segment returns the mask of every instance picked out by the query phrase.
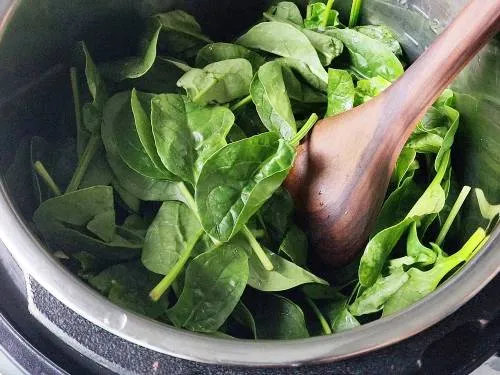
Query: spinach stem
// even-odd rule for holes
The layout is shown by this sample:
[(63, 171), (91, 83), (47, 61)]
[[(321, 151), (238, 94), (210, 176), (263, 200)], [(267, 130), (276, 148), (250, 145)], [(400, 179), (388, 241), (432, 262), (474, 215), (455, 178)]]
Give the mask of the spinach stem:
[(49, 189), (53, 192), (55, 196), (59, 196), (63, 194), (62, 193), (60, 189), (57, 185), (44, 166), (41, 161), (36, 161), (34, 164), (34, 168), (35, 172), (39, 175), (46, 184)]
[(451, 209), (449, 214), (442, 227), (436, 239), (435, 243), (439, 246), (442, 244), (450, 228), (458, 213), (466, 199), (471, 190), (471, 186), (464, 186), (461, 191), (457, 199)]
[(250, 102), (252, 101), (252, 99), (251, 95), (248, 95), (230, 107), (230, 110), (234, 112), (240, 108), (240, 107), (244, 106)]
[(196, 204), (194, 198), (191, 193), (183, 182), (179, 182), (179, 188), (180, 192), (186, 200), (186, 203), (189, 208), (195, 213), (198, 219), (200, 219), (198, 213)]
[(329, 335), (333, 333), (330, 326), (326, 319), (312, 299), (311, 299), (307, 296), (305, 296), (305, 301), (309, 304), (320, 323), (323, 331), (325, 335)]
[(351, 28), (355, 27), (358, 23), (359, 16), (361, 8), (362, 2), (362, 0), (353, 0), (350, 15), (348, 26), (350, 28)]
[(264, 268), (268, 271), (273, 271), (274, 267), (272, 263), (266, 254), (263, 249), (247, 226), (244, 226), (241, 232), (246, 237), (249, 242), (250, 245), (262, 264)]
[(82, 128), (82, 115), (80, 101), (80, 96), (77, 71), (76, 67), (70, 67), (70, 77), (73, 99), (76, 125), (79, 132)]
[[(199, 222), (201, 223), (201, 219), (198, 212), (196, 203), (194, 198), (191, 193), (183, 182), (179, 182), (179, 188), (180, 192), (186, 200), (186, 202), (187, 206), (191, 209), (196, 216)], [(209, 235), (211, 240), (214, 245), (213, 249), (214, 248), (220, 247), (223, 243)]]
[(189, 259), (193, 249), (196, 243), (203, 233), (203, 230), (200, 230), (194, 241), (190, 245), (187, 250), (183, 253), (177, 262), (172, 268), (169, 272), (151, 291), (149, 295), (154, 302), (158, 301), (161, 297), (177, 278), (179, 274), (184, 268), (186, 264)]
[(66, 190), (66, 194), (72, 192), (78, 189), (91, 161), (95, 154), (99, 146), (100, 137), (98, 133), (91, 134), (91, 136), (81, 157), (80, 157), (78, 165), (76, 169)]
[(465, 262), (473, 256), (480, 248), (484, 241), (486, 237), (487, 238), (485, 230), (483, 228), (479, 227), (471, 236), (458, 252), (457, 252), (446, 259), (454, 259), (456, 258), (460, 260)]
[(250, 231), (252, 232), (252, 233), (255, 238), (261, 238), (265, 237), (266, 233), (267, 232), (263, 229), (255, 229)]
[(297, 133), (289, 142), (290, 146), (297, 147), (302, 139), (307, 135), (313, 126), (314, 126), (318, 119), (317, 113), (313, 113), (309, 118), (307, 121)]
[(490, 236), (488, 235), (484, 237), (482, 241), (471, 253), (467, 258), (466, 261), (467, 262), (474, 257), (479, 250), (481, 250), (488, 240), (489, 240)]
[(331, 10), (334, 2), (334, 0), (328, 0), (326, 7), (324, 11), (323, 16), (321, 23), (321, 28), (326, 28), (329, 19), (330, 13)]

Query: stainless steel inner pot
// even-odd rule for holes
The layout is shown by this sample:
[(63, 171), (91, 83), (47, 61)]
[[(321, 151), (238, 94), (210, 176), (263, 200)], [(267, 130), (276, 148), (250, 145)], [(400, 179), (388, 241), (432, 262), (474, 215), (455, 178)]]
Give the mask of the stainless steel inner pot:
[[(296, 366), (301, 364), (333, 361), (372, 351), (412, 336), (448, 316), (473, 296), (497, 274), (500, 268), (500, 230), (496, 230), (482, 252), (458, 274), (429, 296), (406, 311), (340, 334), (292, 341), (246, 341), (214, 338), (169, 327), (124, 310), (114, 305), (67, 271), (44, 250), (21, 214), (25, 199), (7, 191), (3, 182), (0, 187), (0, 237), (25, 273), (29, 274), (67, 306), (95, 324), (127, 340), (163, 353), (187, 359), (210, 363), (237, 364), (251, 366)], [(0, 0), (0, 172), (4, 173), (22, 136), (29, 134), (43, 134), (49, 137), (58, 135), (59, 130), (52, 127), (58, 112), (57, 100), (68, 94), (65, 71), (58, 75), (56, 64), (67, 59), (74, 41), (92, 39), (103, 56), (115, 53), (109, 46), (126, 44), (128, 34), (139, 19), (159, 11), (180, 7), (194, 14), (201, 22), (205, 31), (215, 39), (232, 36), (254, 22), (269, 2), (264, 0), (253, 1), (167, 0), (36, 0)], [(462, 182), (482, 186), (490, 197), (500, 197), (500, 159), (491, 151), (500, 146), (500, 43), (498, 35), (469, 66), (453, 86), (460, 94), (458, 104), (462, 117), (455, 161)], [(365, 0), (363, 10), (364, 22), (388, 24), (396, 31), (410, 59), (415, 59), (465, 4), (467, 0)], [(351, 1), (337, 0), (340, 7), (347, 9)], [(33, 84), (43, 73), (45, 78), (40, 84)]]

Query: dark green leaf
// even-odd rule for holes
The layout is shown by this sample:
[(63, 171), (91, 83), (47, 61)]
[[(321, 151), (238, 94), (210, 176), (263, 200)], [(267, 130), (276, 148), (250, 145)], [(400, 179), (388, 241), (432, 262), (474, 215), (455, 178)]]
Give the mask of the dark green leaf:
[(244, 303), (240, 301), (236, 306), (234, 310), (232, 315), (234, 319), (244, 326), (250, 329), (255, 339), (258, 339), (256, 324), (252, 314), (248, 308)]
[(253, 79), (250, 89), (251, 96), (261, 120), (268, 130), (276, 132), (281, 135), (284, 139), (289, 140), (296, 134), (296, 125), (290, 101), (287, 94), (281, 65), (277, 62), (273, 61), (263, 65)]
[(379, 76), (377, 76), (372, 78), (360, 80), (357, 83), (354, 102), (355, 106), (360, 105), (379, 95), (381, 92), (391, 85), (391, 83), (385, 79)]
[(196, 67), (203, 68), (208, 65), (215, 62), (226, 60), (241, 58), (248, 60), (251, 64), (254, 72), (265, 63), (265, 59), (257, 53), (250, 50), (242, 46), (235, 44), (218, 42), (209, 44), (200, 49), (196, 58)]
[(402, 49), (393, 32), (388, 26), (384, 25), (367, 25), (363, 26), (360, 26), (353, 28), (357, 31), (373, 39), (377, 40), (387, 46), (396, 56), (401, 57), (402, 55)]
[(103, 64), (99, 67), (103, 75), (111, 80), (119, 82), (128, 79), (138, 78), (144, 75), (154, 64), (156, 57), (156, 51), (160, 32), (162, 27), (156, 22), (151, 22), (148, 26), (146, 34), (140, 43), (138, 55), (125, 58), (125, 59)]
[(286, 1), (282, 1), (277, 4), (266, 11), (266, 13), (278, 19), (290, 22), (301, 27), (303, 26), (303, 19), (299, 9), (295, 3)]
[(294, 263), (300, 266), (305, 266), (307, 261), (308, 243), (307, 237), (305, 233), (299, 228), (295, 225), (292, 225), (286, 234), (284, 239), (279, 248), (279, 252), (284, 254)]
[(395, 81), (404, 72), (402, 64), (393, 52), (382, 43), (352, 29), (341, 29), (331, 28), (326, 31), (326, 33), (333, 36), (342, 41), (349, 51), (353, 67), (368, 78), (379, 76), (391, 82)]
[[(152, 132), (148, 114), (144, 110), (135, 90), (131, 96), (131, 103), (120, 110), (119, 114), (113, 124), (113, 133), (120, 157), (131, 168), (137, 172), (149, 178), (174, 180), (175, 178), (161, 163), (153, 145)], [(147, 101), (146, 95), (143, 95), (144, 101)], [(146, 148), (141, 141), (144, 141)], [(150, 153), (154, 158), (150, 158)]]
[(353, 81), (351, 76), (346, 70), (328, 69), (328, 75), (329, 79), (328, 84), (328, 91), (327, 95), (328, 99), (328, 104), (326, 116), (332, 116), (347, 111), (353, 107), (355, 91)]
[(168, 12), (159, 14), (154, 17), (161, 24), (161, 31), (159, 43), (161, 49), (165, 49), (170, 54), (179, 58), (185, 58), (194, 57), (198, 49), (205, 44), (212, 41), (203, 34), (200, 26), (193, 16), (181, 10), (175, 10)]
[(273, 60), (289, 68), (300, 76), (302, 80), (312, 87), (322, 92), (327, 92), (327, 83), (314, 74), (311, 70), (308, 65), (298, 60), (291, 58), (280, 58)]
[(220, 327), (231, 313), (240, 299), (248, 279), (248, 259), (245, 251), (231, 244), (227, 244), (208, 252), (200, 255), (191, 261), (186, 271), (186, 277), (183, 290), (176, 305), (166, 312), (168, 316), (176, 326), (199, 332), (214, 332)]
[(237, 43), (245, 46), (249, 48), (258, 49), (277, 55), (294, 59), (306, 64), (315, 75), (326, 84), (328, 79), (327, 74), (323, 67), (313, 46), (304, 34), (293, 26), (289, 24), (280, 22), (265, 22), (257, 25), (252, 28), (245, 34), (237, 40)]
[(152, 102), (152, 126), (158, 154), (164, 165), (181, 180), (189, 182), (194, 186), (203, 165), (210, 156), (226, 144), (226, 137), (234, 122), (234, 116), (230, 110), (224, 107), (215, 106), (207, 107), (202, 107), (189, 101), (185, 96), (173, 94), (166, 94), (155, 97)]
[(274, 240), (276, 242), (281, 244), (286, 232), (292, 223), (292, 218), (294, 209), (294, 205), (291, 197), (287, 190), (283, 188), (279, 188), (263, 206), (259, 213), (267, 230)]
[(227, 241), (243, 227), (249, 219), (270, 197), (282, 183), (291, 167), (295, 156), (295, 150), (290, 146), (275, 133), (269, 132), (232, 143), (219, 150), (207, 160), (201, 171), (196, 187), (196, 202), (203, 227), (211, 236), (221, 241)]
[(142, 253), (142, 262), (146, 268), (153, 272), (165, 275), (169, 273), (176, 264), (183, 259), (187, 259), (192, 250), (202, 233), (202, 228), (196, 216), (191, 209), (187, 207), (184, 203), (172, 201), (164, 202), (157, 215), (147, 232)]
[[(46, 200), (35, 212), (33, 221), (51, 247), (68, 253), (77, 252), (84, 250), (100, 258), (123, 259), (128, 259), (138, 256), (139, 250), (142, 246), (142, 239), (131, 240), (120, 236), (117, 232), (105, 241), (93, 236), (87, 232), (87, 225), (98, 216), (101, 225), (107, 227), (107, 231), (100, 231), (99, 234), (104, 237), (110, 235), (113, 231), (108, 228), (115, 225), (115, 220), (112, 188), (107, 186), (95, 186), (90, 188), (78, 190), (68, 194)], [(108, 221), (103, 223), (103, 219)]]
[(304, 314), (300, 307), (287, 298), (276, 294), (259, 294), (258, 303), (254, 304), (250, 308), (254, 315), (257, 331), (257, 335), (259, 339), (284, 339), (282, 340), (305, 338), (309, 337), (309, 333), (306, 326)]
[(307, 10), (307, 16), (304, 22), (304, 26), (309, 29), (323, 29), (328, 26), (332, 26), (334, 27), (339, 25), (339, 15), (338, 11), (330, 9), (327, 20), (326, 25), (323, 24), (325, 16), (326, 8), (326, 4), (322, 2), (313, 2), (308, 5)]
[(120, 306), (148, 316), (152, 318), (156, 318), (163, 314), (168, 306), (168, 299), (166, 295), (158, 302), (153, 302), (149, 297), (149, 290), (162, 278), (144, 269), (140, 262), (134, 261), (135, 262), (124, 263), (113, 266), (103, 271), (96, 276), (89, 279), (89, 283), (110, 299), (114, 303)]
[(184, 74), (179, 80), (177, 85), (185, 89), (190, 99), (194, 102), (201, 105), (205, 105), (213, 102), (221, 104), (227, 103), (241, 97), (248, 95), (249, 89), (253, 74), (251, 65), (248, 60), (239, 58), (211, 63), (202, 69), (192, 69)]
[(123, 116), (121, 112), (129, 110), (131, 97), (130, 92), (124, 92), (115, 95), (109, 100), (105, 107), (101, 132), (103, 142), (105, 146), (107, 159), (116, 178), (121, 187), (134, 196), (142, 200), (151, 201), (160, 201), (175, 200), (184, 201), (184, 197), (179, 190), (179, 183), (175, 183), (170, 181), (152, 179), (144, 176), (134, 171), (121, 159), (113, 132), (113, 124)]

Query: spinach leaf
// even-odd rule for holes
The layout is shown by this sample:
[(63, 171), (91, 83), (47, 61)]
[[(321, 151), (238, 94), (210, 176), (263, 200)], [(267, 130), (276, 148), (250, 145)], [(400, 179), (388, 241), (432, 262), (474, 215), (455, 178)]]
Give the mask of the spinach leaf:
[(282, 1), (269, 9), (264, 13), (277, 19), (284, 20), (299, 26), (302, 27), (304, 22), (301, 13), (299, 9), (295, 3), (286, 1)]
[(282, 66), (286, 66), (296, 73), (301, 76), (302, 80), (304, 81), (312, 87), (318, 90), (323, 92), (327, 92), (327, 81), (325, 81), (314, 74), (308, 65), (296, 59), (292, 58), (278, 58), (273, 61), (279, 62)]
[(287, 23), (295, 27), (305, 35), (315, 49), (317, 53), (322, 65), (326, 66), (330, 65), (333, 59), (341, 54), (343, 50), (343, 44), (337, 39), (331, 36), (316, 32), (312, 30), (306, 29), (299, 25), (285, 18), (281, 18), (280, 16), (271, 14), (266, 12), (263, 16), (267, 19), (274, 22), (282, 22)]
[(366, 25), (362, 26), (358, 26), (353, 29), (365, 35), (382, 43), (390, 49), (396, 56), (401, 57), (402, 55), (402, 49), (393, 32), (388, 26), (384, 25)]
[(296, 125), (289, 98), (286, 93), (286, 89), (281, 66), (278, 62), (273, 61), (265, 64), (260, 68), (252, 81), (250, 89), (250, 93), (260, 118), (268, 130), (276, 132), (280, 134), (283, 139), (290, 140), (296, 133)]
[(328, 26), (335, 27), (339, 25), (339, 15), (338, 11), (332, 9), (322, 2), (311, 2), (307, 7), (307, 13), (306, 18), (304, 21), (304, 26), (308, 29), (317, 29), (321, 30)]
[(391, 82), (395, 81), (404, 72), (402, 64), (390, 49), (380, 42), (352, 29), (341, 29), (331, 28), (324, 32), (331, 35), (342, 41), (349, 51), (353, 67), (363, 75), (369, 78), (379, 76)]
[(383, 91), (391, 85), (391, 83), (385, 79), (379, 76), (378, 76), (367, 79), (359, 80), (357, 83), (355, 94), (354, 105), (357, 106), (362, 104), (379, 95)]
[(391, 179), (391, 183), (398, 188), (402, 185), (403, 181), (415, 171), (419, 168), (419, 163), (416, 159), (416, 150), (406, 147), (404, 147), (399, 156)]
[(284, 339), (282, 340), (305, 338), (309, 337), (309, 333), (307, 329), (304, 314), (300, 307), (290, 300), (280, 295), (263, 293), (258, 295), (258, 303), (254, 304), (250, 307), (255, 320), (257, 331), (257, 335), (259, 339)]
[(214, 332), (222, 325), (234, 309), (240, 299), (248, 279), (248, 259), (245, 251), (231, 244), (227, 244), (198, 256), (190, 262), (186, 271), (186, 277), (183, 290), (176, 304), (166, 313), (175, 326), (199, 332)]
[(165, 49), (170, 54), (179, 58), (189, 58), (196, 54), (196, 51), (203, 45), (212, 41), (203, 34), (200, 26), (194, 17), (184, 11), (178, 10), (168, 12), (159, 14), (154, 17), (161, 26), (161, 31), (159, 42), (159, 49)]
[(251, 63), (248, 60), (239, 58), (211, 63), (202, 69), (192, 69), (184, 74), (177, 83), (178, 86), (184, 88), (192, 101), (200, 105), (205, 105), (213, 102), (223, 104), (244, 96), (248, 94), (251, 81), (253, 76)]
[[(120, 157), (130, 168), (143, 175), (155, 179), (166, 179), (173, 180), (176, 178), (163, 166), (150, 142), (155, 140), (150, 139), (152, 135), (151, 127), (149, 117), (142, 107), (136, 92), (131, 93), (131, 101), (128, 106), (124, 106), (120, 111), (116, 120), (113, 124), (113, 133)], [(148, 152), (141, 141), (142, 139), (147, 146)], [(153, 159), (149, 157), (152, 155)]]
[[(148, 157), (148, 165), (152, 165), (157, 173), (160, 172), (160, 176), (171, 180), (176, 178), (165, 168), (157, 152), (151, 119), (151, 102), (155, 96), (154, 94), (143, 93), (133, 89), (131, 95), (131, 106), (135, 122), (135, 133), (132, 128), (129, 133), (132, 133), (127, 141), (131, 144), (134, 140), (140, 150), (140, 155), (143, 156), (144, 150)], [(123, 133), (117, 137), (119, 148), (120, 144), (119, 138), (123, 137)], [(137, 143), (137, 138), (139, 138), (142, 148)]]
[(142, 252), (142, 262), (147, 269), (158, 274), (167, 275), (180, 263), (185, 264), (195, 244), (198, 240), (202, 233), (202, 228), (196, 216), (191, 209), (181, 202), (169, 201), (163, 203), (156, 217), (148, 230), (146, 235)]
[(420, 241), (418, 237), (417, 227), (417, 223), (413, 222), (411, 226), (408, 234), (406, 247), (408, 256), (413, 258), (419, 265), (423, 266), (432, 265), (436, 260), (437, 255), (435, 251), (423, 245)]
[(241, 301), (239, 301), (234, 310), (231, 316), (238, 322), (244, 326), (250, 329), (252, 333), (254, 338), (256, 339), (258, 338), (256, 325), (255, 321), (251, 312), (245, 304)]
[(423, 190), (416, 182), (414, 178), (410, 174), (402, 183), (402, 184), (389, 195), (384, 202), (380, 212), (377, 217), (374, 229), (372, 233), (378, 233), (383, 230), (396, 224), (405, 218), (411, 209), (422, 195), (423, 194)]
[(388, 256), (410, 224), (417, 220), (421, 220), (424, 216), (434, 214), (439, 212), (443, 209), (445, 201), (445, 193), (441, 185), (443, 179), (448, 168), (450, 157), (449, 151), (440, 166), (438, 172), (431, 183), (422, 195), (417, 201), (403, 220), (398, 223), (379, 232), (371, 239), (366, 247), (362, 256), (358, 272), (360, 284), (363, 286), (368, 287), (374, 284), (378, 277)]
[(281, 243), (287, 230), (292, 224), (292, 218), (294, 209), (294, 205), (291, 197), (287, 190), (283, 188), (279, 188), (266, 202), (262, 207), (258, 214), (262, 218), (266, 231), (268, 231), (271, 236), (276, 243)]
[(482, 189), (477, 188), (474, 189), (480, 210), (481, 214), (483, 218), (488, 220), (490, 224), (497, 219), (500, 214), (500, 204), (494, 205), (489, 202), (486, 197)]
[(326, 97), (323, 93), (316, 90), (307, 84), (301, 82), (291, 68), (285, 65), (281, 64), (282, 68), (283, 78), (288, 96), (291, 102), (296, 105), (292, 105), (292, 110), (298, 107), (298, 103), (303, 103), (306, 111), (310, 111), (310, 104), (322, 104), (326, 102)]
[(299, 228), (293, 224), (288, 231), (279, 247), (279, 252), (284, 254), (294, 263), (299, 266), (305, 266), (307, 261), (308, 243), (307, 237), (305, 233)]
[(89, 279), (89, 283), (95, 288), (108, 297), (110, 301), (122, 307), (153, 318), (157, 318), (163, 315), (168, 306), (168, 299), (166, 296), (158, 302), (153, 302), (148, 295), (149, 290), (162, 278), (148, 271), (139, 262), (134, 261), (116, 265), (104, 270), (97, 275)]
[(401, 287), (409, 278), (408, 274), (400, 267), (396, 272), (392, 273), (388, 276), (379, 278), (373, 285), (363, 291), (361, 294), (353, 303), (349, 308), (350, 313), (357, 316), (378, 312), (383, 308), (385, 302), (401, 288)]
[(151, 21), (149, 25), (146, 34), (141, 41), (139, 47), (137, 56), (128, 57), (121, 60), (100, 64), (99, 69), (104, 76), (109, 79), (118, 82), (128, 79), (138, 78), (144, 75), (154, 64), (156, 57), (156, 53), (159, 35), (162, 27), (158, 22)]
[(153, 65), (144, 75), (138, 78), (124, 81), (123, 85), (143, 92), (152, 93), (167, 93), (169, 92), (174, 93), (178, 91), (177, 82), (189, 67), (182, 63), (177, 61), (173, 62), (173, 59), (168, 59), (161, 56), (157, 56)]
[(165, 180), (158, 180), (146, 177), (136, 172), (132, 169), (121, 159), (114, 135), (113, 128), (115, 122), (120, 121), (123, 112), (129, 111), (131, 96), (130, 92), (123, 92), (115, 95), (109, 99), (104, 109), (101, 133), (106, 152), (107, 159), (116, 178), (121, 187), (134, 196), (142, 200), (151, 201), (162, 201), (173, 200), (184, 201), (184, 196), (180, 190), (180, 184)]
[(360, 325), (360, 324), (352, 314), (350, 313), (346, 303), (346, 298), (338, 301), (328, 301), (326, 304), (320, 305), (320, 309), (323, 314), (330, 324), (333, 332), (336, 333), (349, 330), (356, 327)]
[(249, 275), (248, 284), (255, 289), (268, 292), (275, 291), (281, 291), (291, 289), (300, 285), (314, 283), (328, 285), (326, 281), (318, 277), (297, 265), (266, 249), (264, 250), (274, 267), (272, 271), (266, 270), (256, 255), (251, 249), (247, 249), (249, 260), (249, 267), (250, 271)]
[(229, 144), (218, 151), (207, 160), (202, 169), (196, 187), (195, 199), (202, 225), (206, 232), (220, 241), (227, 241), (243, 227), (251, 216), (264, 204), (282, 183), (291, 167), (295, 156), (295, 150), (275, 133), (269, 132)]
[(210, 156), (226, 144), (226, 137), (234, 122), (234, 116), (228, 108), (216, 106), (202, 107), (189, 101), (185, 96), (173, 94), (164, 94), (154, 98), (151, 105), (152, 109), (151, 121), (156, 146), (159, 157), (168, 170), (182, 180), (190, 183), (194, 186), (203, 165)]
[(307, 65), (311, 71), (315, 75), (326, 84), (328, 79), (327, 74), (323, 67), (313, 46), (303, 33), (290, 24), (278, 22), (264, 22), (255, 26), (237, 40), (237, 43), (249, 48), (258, 49), (280, 56), (291, 58), (299, 61)]
[(347, 111), (353, 107), (355, 93), (354, 84), (351, 76), (346, 70), (328, 69), (328, 90), (327, 94), (328, 100), (328, 104), (326, 116), (332, 116)]
[[(107, 259), (128, 259), (136, 257), (142, 245), (142, 238), (127, 238), (122, 236), (116, 230), (112, 188), (108, 186), (96, 186), (87, 189), (83, 189), (44, 201), (34, 213), (33, 221), (49, 245), (54, 249), (69, 253), (80, 252), (82, 249), (100, 258)], [(108, 228), (99, 232), (106, 240), (94, 235), (86, 226), (93, 220), (99, 220), (100, 224)]]
[(486, 235), (485, 231), (480, 227), (469, 239), (459, 251), (448, 257), (444, 256), (441, 251), (433, 268), (427, 271), (422, 271), (416, 268), (411, 268), (407, 273), (409, 277), (406, 283), (384, 304), (383, 317), (399, 311), (413, 304), (435, 290), (443, 278), (458, 265), (467, 261), (470, 256), (482, 242)]
[(209, 44), (200, 49), (196, 58), (196, 65), (198, 68), (202, 68), (212, 63), (220, 61), (241, 58), (248, 60), (252, 66), (254, 73), (265, 63), (265, 59), (257, 53), (237, 44), (225, 43), (219, 42)]

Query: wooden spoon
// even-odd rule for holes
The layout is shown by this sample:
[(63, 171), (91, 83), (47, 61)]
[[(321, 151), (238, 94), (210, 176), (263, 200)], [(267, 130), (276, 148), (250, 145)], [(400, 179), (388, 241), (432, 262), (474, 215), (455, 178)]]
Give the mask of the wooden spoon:
[(366, 103), (347, 112), (322, 120), (316, 124), (310, 136), (299, 148), (294, 166), (285, 183), (309, 232), (312, 245), (323, 262), (332, 267), (340, 267), (352, 261), (364, 246), (383, 202), (396, 161), (404, 145), (418, 122), (440, 94), (475, 55), (500, 28), (500, 0), (472, 0), (459, 15), (436, 40), (397, 81), (380, 95)]

